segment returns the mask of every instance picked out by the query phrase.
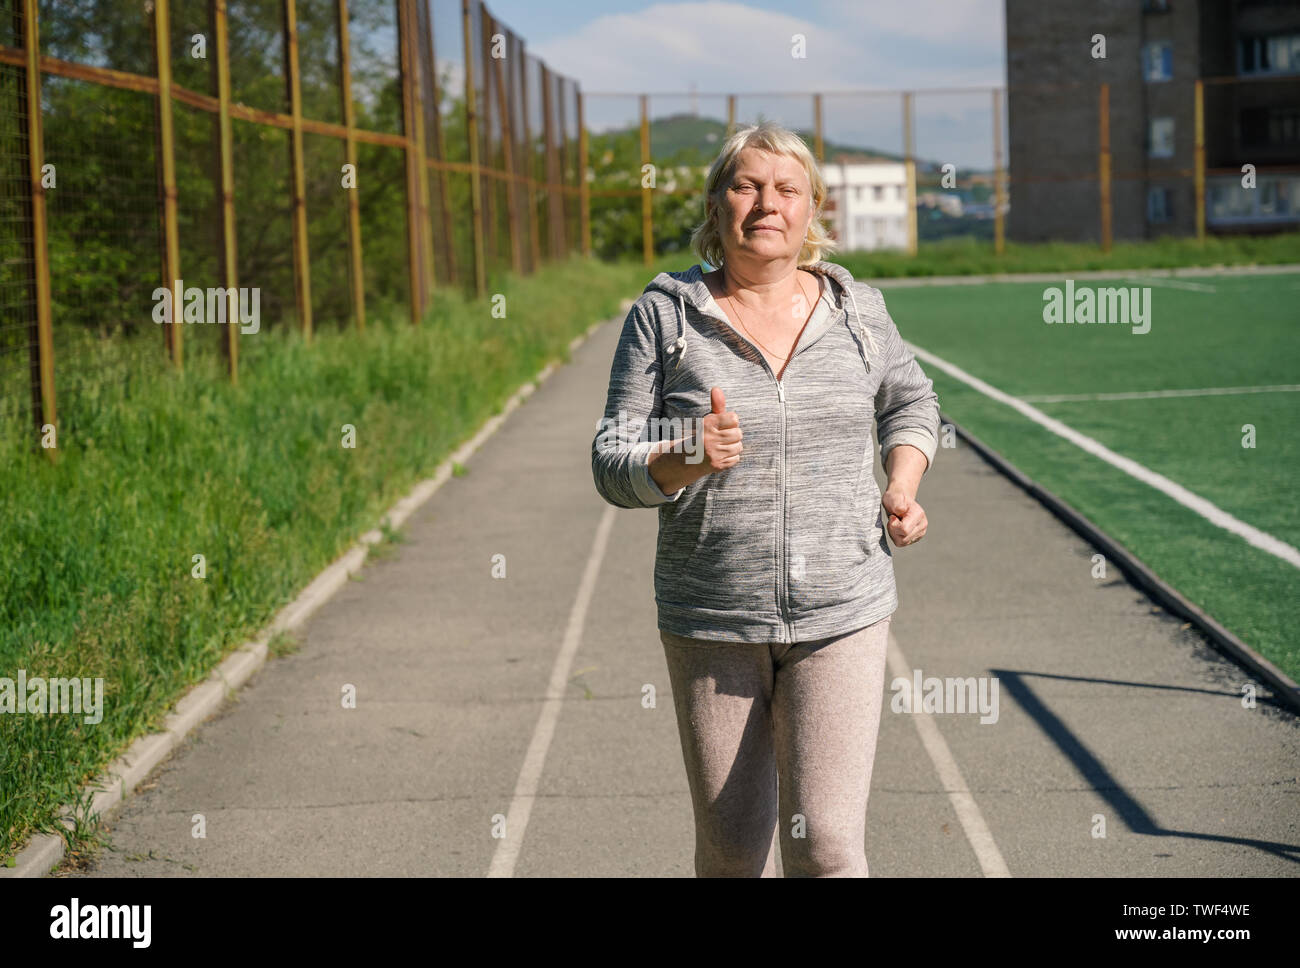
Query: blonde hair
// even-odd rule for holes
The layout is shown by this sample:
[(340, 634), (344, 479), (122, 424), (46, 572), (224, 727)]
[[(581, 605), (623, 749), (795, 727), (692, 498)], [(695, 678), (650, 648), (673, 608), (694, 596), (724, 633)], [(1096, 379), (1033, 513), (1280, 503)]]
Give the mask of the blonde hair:
[[(802, 164), (811, 185), (813, 218), (798, 257), (798, 265), (803, 266), (819, 261), (825, 255), (838, 247), (821, 220), (822, 209), (827, 195), (827, 188), (816, 160), (801, 137), (773, 121), (763, 121), (758, 124), (740, 129), (728, 138), (708, 171), (705, 189), (705, 219), (692, 233), (691, 246), (705, 262), (716, 267), (723, 264), (722, 232), (718, 220), (721, 198), (738, 165), (740, 152), (748, 147), (794, 158)], [(709, 211), (708, 200), (713, 200), (712, 215)]]

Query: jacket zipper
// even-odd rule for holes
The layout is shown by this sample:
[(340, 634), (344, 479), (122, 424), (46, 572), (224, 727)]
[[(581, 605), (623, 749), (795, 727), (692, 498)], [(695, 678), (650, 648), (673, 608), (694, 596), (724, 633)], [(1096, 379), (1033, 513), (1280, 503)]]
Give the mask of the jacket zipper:
[(779, 495), (777, 538), (778, 551), (777, 558), (778, 579), (777, 584), (777, 605), (783, 624), (784, 642), (792, 642), (792, 631), (790, 627), (787, 600), (788, 596), (785, 539), (786, 499), (786, 401), (783, 380), (777, 379), (777, 389), (781, 407), (778, 462), (779, 469), (778, 488)]

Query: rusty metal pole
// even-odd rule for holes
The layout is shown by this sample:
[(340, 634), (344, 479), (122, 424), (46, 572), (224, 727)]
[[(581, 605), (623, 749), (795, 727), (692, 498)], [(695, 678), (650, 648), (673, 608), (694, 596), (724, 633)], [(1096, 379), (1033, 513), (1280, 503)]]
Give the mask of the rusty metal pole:
[[(157, 103), (159, 127), (159, 185), (162, 198), (163, 262), (163, 285), (174, 291), (181, 277), (177, 211), (177, 190), (175, 168), (170, 38), (169, 0), (154, 0), (154, 28), (159, 94)], [(183, 345), (180, 306), (173, 305), (173, 322), (166, 326), (167, 345), (172, 363), (179, 369), (183, 367)]]
[(1194, 182), (1196, 233), (1198, 242), (1203, 244), (1206, 239), (1205, 180), (1205, 137), (1203, 81), (1199, 78), (1195, 80), (1194, 95), (1194, 125), (1195, 131)]
[(506, 73), (502, 67), (502, 58), (492, 57), (492, 68), (494, 76), (503, 149), (503, 163), (507, 179), (507, 216), (509, 228), (512, 270), (517, 274), (522, 274), (522, 258), (520, 216), (518, 202), (518, 182), (514, 163), (513, 142), (513, 121), (506, 89)]
[(994, 202), (995, 254), (1003, 255), (1005, 250), (1004, 189), (1005, 172), (1004, 167), (1002, 139), (1002, 91), (996, 88), (993, 92), (993, 130), (994, 152)]
[(222, 259), (223, 286), (231, 293), (224, 345), (229, 378), (232, 384), (238, 384), (238, 298), (237, 245), (234, 198), (233, 137), (231, 118), (231, 85), (230, 81), (227, 0), (213, 0), (213, 22), (216, 46), (217, 68), (219, 153)]
[(417, 130), (414, 66), (412, 52), (412, 31), (410, 25), (410, 5), (408, 0), (397, 0), (398, 22), (400, 92), (403, 122), (407, 224), (409, 299), (411, 323), (418, 326), (424, 311), (426, 283), (422, 253), (422, 217), (420, 207), (420, 183), (422, 176), (422, 161)]
[(305, 173), (302, 134), (302, 104), (299, 67), (296, 8), (296, 0), (285, 0), (284, 14), (288, 56), (287, 81), (291, 112), (291, 152), (293, 207), (293, 231), (295, 287), (300, 329), (305, 340), (310, 342), (312, 337), (312, 312), (305, 188)]
[(580, 212), (582, 247), (583, 255), (590, 257), (592, 252), (590, 213), (590, 187), (587, 176), (589, 160), (589, 140), (585, 122), (585, 97), (579, 88), (577, 95), (577, 117), (579, 129), (579, 166)]
[[(340, 55), (340, 89), (345, 130), (345, 160), (354, 179), (358, 179), (357, 145), (355, 134), (355, 110), (351, 92), (349, 15), (346, 0), (338, 0), (338, 32)], [(356, 325), (359, 333), (364, 333), (366, 317), (362, 238), (359, 208), (360, 181), (356, 181), (348, 191), (348, 232), (350, 285)]]
[(815, 131), (815, 149), (817, 161), (823, 164), (825, 159), (823, 128), (823, 105), (821, 93), (814, 93), (813, 98), (814, 121)]
[(728, 138), (735, 132), (736, 126), (736, 96), (732, 94), (727, 96), (727, 127), (726, 134)]
[(646, 166), (652, 164), (648, 105), (648, 96), (643, 93), (640, 97), (640, 141), (642, 166), (641, 173), (641, 181), (643, 260), (645, 265), (650, 265), (653, 260), (653, 208), (652, 189), (646, 185)]
[[(440, 163), (447, 160), (441, 121), (441, 92), (439, 86), (432, 14), (426, 12), (427, 46), (432, 60), (428, 67), (429, 71), (433, 103), (431, 113), (435, 156)], [(437, 171), (442, 225), (448, 272), (448, 281), (454, 285), (458, 280), (449, 189), (449, 175), (445, 168), (439, 167)], [(340, 0), (340, 4), (346, 4), (346, 0)]]
[(476, 0), (462, 0), (462, 19), (464, 58), (464, 70), (467, 135), (469, 143), (471, 190), (471, 218), (473, 237), (475, 291), (480, 298), (486, 295), (486, 279), (484, 259), (483, 228), (481, 220), (482, 206), (482, 190), (473, 63), (474, 59), (471, 24), (471, 6)]
[(908, 254), (912, 256), (918, 255), (918, 230), (916, 204), (916, 173), (914, 155), (913, 92), (903, 92), (903, 124), (906, 188), (906, 194), (908, 209), (907, 221), (908, 229)]
[(521, 102), (523, 106), (523, 121), (528, 175), (527, 186), (531, 263), (535, 272), (541, 263), (541, 253), (539, 215), (537, 202), (536, 155), (534, 148), (529, 109), (530, 101), (528, 97), (528, 66), (526, 50), (521, 43)]
[[(44, 188), (42, 184), (43, 151), (38, 0), (23, 0), (23, 39), (25, 59), (26, 127), (25, 133), (28, 145), (30, 202), (32, 221), (31, 270), (36, 312), (32, 327), (35, 331), (31, 341), (32, 409), (36, 429), (41, 435), (46, 424), (55, 428), (57, 445), (57, 421), (52, 332), (51, 293), (48, 253), (48, 240)], [(55, 461), (57, 448), (43, 448), (48, 459)]]
[(1110, 252), (1112, 244), (1111, 160), (1109, 110), (1109, 84), (1102, 81), (1099, 91), (1099, 193), (1101, 236), (1101, 248), (1103, 252)]

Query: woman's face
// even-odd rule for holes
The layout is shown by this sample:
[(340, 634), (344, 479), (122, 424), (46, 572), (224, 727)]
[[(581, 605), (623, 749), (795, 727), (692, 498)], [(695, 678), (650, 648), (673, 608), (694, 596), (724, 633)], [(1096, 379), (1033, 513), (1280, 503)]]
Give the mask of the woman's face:
[(729, 183), (724, 183), (719, 211), (722, 245), (727, 261), (750, 258), (765, 261), (797, 258), (809, 230), (814, 213), (809, 178), (800, 162), (794, 158), (747, 147), (739, 153), (736, 169)]

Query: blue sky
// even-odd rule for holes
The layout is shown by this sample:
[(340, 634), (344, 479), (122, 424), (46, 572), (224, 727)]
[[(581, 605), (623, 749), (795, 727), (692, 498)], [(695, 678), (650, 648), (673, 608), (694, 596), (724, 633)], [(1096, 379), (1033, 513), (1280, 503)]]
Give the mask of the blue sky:
[[(689, 109), (692, 83), (698, 92), (801, 92), (1002, 85), (1005, 81), (1003, 0), (804, 0), (798, 3), (715, 0), (696, 2), (646, 2), (642, 0), (571, 0), (554, 4), (525, 0), (491, 0), (488, 7), (554, 69), (578, 80), (587, 92), (682, 92), (680, 98), (651, 98), (652, 113), (667, 114)], [(984, 94), (917, 96), (917, 154), (923, 158), (988, 168), (992, 161), (991, 96)], [(827, 138), (895, 151), (902, 147), (899, 99), (840, 97), (823, 99)], [(742, 98), (738, 107), (743, 121), (760, 112), (792, 125), (811, 127), (811, 98)], [(588, 120), (594, 129), (636, 120), (636, 99), (588, 97)], [(725, 100), (700, 96), (695, 103), (702, 114), (725, 117)], [(806, 58), (791, 57), (791, 34), (806, 36)]]

